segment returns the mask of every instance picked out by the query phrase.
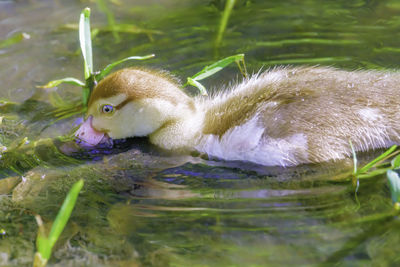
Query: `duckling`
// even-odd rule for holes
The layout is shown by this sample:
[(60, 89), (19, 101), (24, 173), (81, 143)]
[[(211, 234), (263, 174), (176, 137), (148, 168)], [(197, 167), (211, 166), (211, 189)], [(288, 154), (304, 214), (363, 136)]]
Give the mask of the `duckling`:
[(400, 89), (400, 72), (366, 71), (347, 71), (326, 67), (278, 67), (256, 74), (242, 82), (220, 91), (209, 97), (190, 97), (182, 91), (176, 80), (165, 72), (138, 68), (129, 68), (120, 70), (103, 79), (95, 88), (89, 100), (87, 118), (75, 134), (83, 142), (93, 146), (110, 138), (115, 139), (140, 136), (147, 136), (150, 142), (164, 149), (184, 151), (197, 151), (220, 159), (246, 161), (268, 166), (292, 166), (303, 164), (339, 160), (351, 156), (350, 139), (356, 151), (364, 151), (392, 146), (400, 143)]

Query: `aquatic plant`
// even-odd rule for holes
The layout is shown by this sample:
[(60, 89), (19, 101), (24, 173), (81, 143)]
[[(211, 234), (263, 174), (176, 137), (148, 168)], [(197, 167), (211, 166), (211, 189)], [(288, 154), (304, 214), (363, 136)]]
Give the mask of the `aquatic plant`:
[(67, 223), (74, 207), (79, 194), (85, 182), (81, 179), (72, 186), (65, 199), (59, 211), (48, 235), (46, 234), (46, 230), (43, 224), (41, 217), (37, 214), (35, 217), (39, 227), (36, 243), (37, 248), (37, 252), (35, 254), (33, 267), (41, 267), (45, 266), (50, 258), (52, 251), (53, 247), (59, 238)]
[(227, 0), (225, 6), (220, 23), (215, 43), (215, 47), (218, 48), (221, 44), (229, 19), (230, 16), (236, 1), (237, 0)]
[(391, 161), (391, 165), (392, 169), (388, 170), (387, 173), (388, 183), (391, 194), (392, 201), (396, 210), (400, 210), (400, 177), (398, 172), (400, 168), (400, 155), (398, 155)]
[[(202, 80), (218, 72), (224, 68), (228, 65), (234, 62), (236, 63), (239, 69), (244, 77), (247, 77), (247, 72), (244, 59), (244, 54), (236, 54), (238, 55), (229, 56), (203, 68), (202, 70), (191, 77), (187, 77), (187, 83), (183, 86), (191, 85), (199, 89), (200, 93), (203, 95), (207, 95), (207, 92), (204, 86), (200, 83), (198, 81)], [(243, 64), (243, 67), (240, 65)]]
[[(400, 210), (400, 176), (396, 170), (399, 170), (400, 168), (400, 150), (397, 150), (397, 146), (394, 145), (377, 157), (362, 167), (358, 169), (357, 164), (358, 160), (353, 146), (350, 140), (350, 145), (352, 150), (353, 156), (353, 161), (354, 167), (352, 175), (353, 184), (356, 188), (356, 192), (357, 194), (360, 179), (372, 178), (382, 174), (386, 173), (387, 178), (389, 187), (391, 194), (392, 201), (396, 210)], [(387, 161), (388, 159), (392, 159), (389, 166)]]
[(20, 33), (17, 33), (8, 38), (4, 40), (0, 41), (0, 49), (11, 46), (22, 41), (26, 39), (30, 39), (30, 35), (24, 32)]
[(122, 59), (112, 63), (105, 67), (103, 70), (95, 72), (93, 64), (92, 45), (91, 39), (90, 18), (90, 8), (85, 8), (81, 13), (80, 17), (79, 26), (79, 36), (80, 46), (82, 54), (84, 61), (84, 72), (85, 82), (75, 78), (70, 77), (54, 80), (49, 82), (45, 85), (38, 87), (43, 88), (49, 88), (57, 86), (63, 83), (67, 83), (72, 84), (78, 86), (82, 88), (82, 99), (83, 107), (82, 111), (86, 110), (88, 101), (91, 93), (96, 84), (110, 72), (117, 65), (129, 60), (143, 60), (148, 59), (154, 57), (154, 54), (143, 56), (133, 56)]
[(393, 166), (387, 166), (387, 164), (386, 160), (391, 158), (400, 153), (400, 151), (396, 151), (397, 147), (395, 144), (383, 153), (362, 167), (358, 169), (357, 168), (357, 159), (355, 151), (350, 141), (350, 143), (353, 153), (353, 157), (354, 165), (353, 176), (358, 179), (372, 178), (373, 177), (386, 173), (388, 170), (393, 169)]
[(101, 10), (106, 15), (109, 27), (110, 27), (111, 31), (116, 42), (120, 42), (121, 38), (120, 40), (119, 32), (117, 30), (115, 19), (114, 15), (108, 7), (106, 2), (104, 1), (106, 0), (96, 0), (97, 5), (100, 11)]
[[(75, 85), (82, 88), (82, 103), (76, 103), (72, 101), (66, 101), (60, 97), (56, 91), (49, 92), (49, 101), (52, 107), (52, 111), (45, 111), (49, 118), (57, 118), (48, 125), (50, 125), (60, 120), (85, 112), (90, 94), (96, 83), (109, 74), (113, 68), (122, 63), (131, 60), (141, 60), (153, 57), (155, 55), (149, 55), (141, 57), (134, 56), (121, 59), (114, 62), (108, 65), (102, 70), (98, 72), (94, 72), (92, 51), (92, 47), (90, 25), (90, 10), (87, 8), (82, 11), (80, 16), (79, 33), (80, 46), (84, 60), (84, 73), (85, 81), (70, 77), (50, 81), (45, 86), (38, 86), (41, 88), (48, 88), (55, 87), (64, 83)], [(62, 158), (62, 164), (74, 164), (76, 161), (60, 152), (58, 148), (62, 144), (73, 139), (72, 134), (51, 139), (48, 138), (36, 140), (29, 140), (25, 137), (17, 140), (11, 144), (5, 144), (0, 154), (2, 158), (0, 165), (0, 174), (7, 176), (9, 170), (19, 175), (41, 164), (54, 164), (53, 159), (57, 159), (59, 165)], [(239, 69), (246, 78), (247, 72), (243, 54), (239, 54), (227, 57), (205, 67), (193, 76), (187, 78), (188, 82), (183, 86), (192, 85), (198, 88), (203, 95), (207, 94), (206, 88), (198, 82), (218, 72), (230, 64), (234, 62), (238, 65)], [(14, 109), (18, 104), (1, 99), (2, 107), (10, 106)]]
[[(97, 83), (110, 73), (113, 68), (120, 64), (130, 60), (144, 60), (149, 59), (155, 56), (154, 54), (143, 56), (132, 56), (113, 62), (100, 71), (95, 72), (93, 65), (92, 44), (91, 37), (92, 37), (90, 25), (90, 8), (86, 8), (81, 12), (79, 24), (79, 34), (80, 46), (84, 62), (84, 72), (85, 82), (73, 77), (69, 77), (50, 81), (45, 85), (38, 87), (41, 88), (50, 88), (55, 87), (63, 83), (73, 84), (82, 88), (82, 98), (83, 108), (77, 111), (82, 112), (86, 110), (89, 98), (92, 91)], [(216, 73), (224, 68), (228, 65), (234, 62), (238, 65), (239, 69), (245, 78), (247, 76), (247, 72), (244, 60), (244, 54), (239, 54), (227, 57), (205, 67), (199, 72), (192, 76), (187, 78), (187, 83), (183, 86), (191, 85), (199, 89), (202, 95), (207, 95), (207, 92), (205, 88), (199, 81), (208, 77)], [(67, 107), (60, 110), (59, 111), (60, 118), (65, 118), (76, 114), (78, 112), (70, 113), (67, 112), (76, 110), (76, 107)]]
[(394, 205), (395, 209), (400, 210), (400, 178), (398, 172), (397, 172), (393, 170), (388, 170), (387, 172), (388, 184), (390, 189), (392, 201)]
[[(118, 23), (116, 22), (114, 14), (110, 8), (106, 0), (94, 0), (99, 10), (106, 15), (108, 26), (99, 26), (92, 28), (91, 37), (94, 38), (101, 32), (105, 32), (107, 33), (111, 32), (113, 36), (116, 43), (119, 43), (121, 40), (120, 33), (131, 34), (146, 34), (150, 41), (154, 41), (153, 35), (157, 34), (158, 35), (163, 34), (161, 31), (143, 28), (133, 24)], [(63, 29), (76, 30), (80, 29), (78, 24), (66, 24), (62, 26)], [(108, 1), (115, 5), (121, 5), (120, 1), (113, 0)]]

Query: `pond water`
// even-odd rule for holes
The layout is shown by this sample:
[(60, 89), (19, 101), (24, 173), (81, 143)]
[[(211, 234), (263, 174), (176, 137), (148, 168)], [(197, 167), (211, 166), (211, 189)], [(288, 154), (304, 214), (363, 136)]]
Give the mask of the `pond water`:
[[(352, 168), (351, 161), (301, 166), (293, 168), (265, 167), (242, 162), (227, 162), (194, 156), (172, 154), (149, 145), (145, 139), (129, 140), (113, 150), (81, 151), (70, 156), (59, 152), (68, 150), (60, 136), (69, 135), (81, 121), (82, 113), (59, 121), (58, 108), (81, 102), (81, 90), (67, 85), (51, 90), (35, 88), (51, 80), (69, 76), (83, 79), (83, 65), (79, 49), (78, 35), (72, 24), (77, 24), (81, 10), (87, 6), (91, 7), (92, 26), (100, 30), (93, 42), (95, 68), (100, 69), (110, 62), (132, 55), (156, 54), (156, 58), (147, 61), (126, 63), (122, 66), (139, 65), (168, 70), (182, 80), (220, 58), (244, 52), (248, 70), (252, 72), (278, 65), (327, 65), (345, 69), (397, 69), (400, 61), (400, 2), (395, 0), (369, 1), (364, 0), (340, 1), (278, 1), (238, 0), (231, 16), (221, 43), (216, 45), (216, 37), (225, 1), (140, 0), (88, 1), (31, 0), (27, 1), (0, 0), (0, 80), (1, 144), (5, 150), (0, 163), (0, 228), (6, 233), (0, 237), (0, 266), (31, 266), (35, 249), (37, 226), (34, 215), (40, 214), (45, 223), (51, 223), (71, 185), (81, 177), (86, 181), (68, 225), (55, 248), (48, 266), (285, 266), (289, 265), (396, 266), (400, 261), (400, 222), (394, 214), (386, 179), (383, 175), (361, 182), (357, 194), (347, 174)], [(239, 70), (233, 65), (203, 82), (211, 90), (216, 90), (240, 78)], [(9, 45), (1, 42), (15, 36), (22, 36), (19, 41)], [(110, 31), (113, 24), (131, 32)], [(367, 160), (372, 156), (366, 153), (359, 160)]]

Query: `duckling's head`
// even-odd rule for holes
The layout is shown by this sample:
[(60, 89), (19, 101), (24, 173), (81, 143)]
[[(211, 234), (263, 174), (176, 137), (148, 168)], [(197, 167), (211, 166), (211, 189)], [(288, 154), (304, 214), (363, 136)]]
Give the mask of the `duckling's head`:
[(132, 68), (128, 68), (116, 72), (108, 76), (104, 79), (96, 86), (91, 95), (88, 104), (87, 118), (75, 135), (80, 139), (90, 145), (96, 145), (102, 141), (105, 135), (113, 139), (118, 139), (139, 136), (147, 136), (155, 132), (167, 124), (174, 121), (178, 115), (177, 113), (182, 112), (182, 108), (192, 110), (195, 108), (192, 100), (180, 89), (176, 81), (166, 73), (149, 70)]

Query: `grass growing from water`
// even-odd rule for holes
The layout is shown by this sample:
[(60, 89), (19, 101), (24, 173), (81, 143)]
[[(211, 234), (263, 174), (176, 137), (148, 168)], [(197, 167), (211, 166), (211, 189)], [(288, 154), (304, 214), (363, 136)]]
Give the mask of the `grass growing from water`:
[[(394, 171), (400, 169), (400, 151), (395, 144), (383, 153), (371, 161), (360, 168), (357, 167), (358, 162), (355, 150), (350, 140), (350, 145), (352, 150), (353, 156), (353, 161), (354, 167), (352, 175), (353, 184), (356, 188), (356, 193), (357, 193), (360, 181), (360, 179), (368, 179), (373, 178), (386, 173), (391, 194), (392, 201), (396, 210), (400, 210), (400, 177), (397, 171)], [(392, 159), (390, 163), (386, 162), (390, 159)]]
[[(132, 56), (113, 62), (100, 71), (95, 72), (93, 67), (92, 38), (90, 23), (90, 8), (85, 8), (80, 15), (79, 28), (79, 34), (80, 46), (84, 62), (84, 72), (85, 82), (73, 77), (69, 77), (50, 81), (45, 85), (38, 87), (43, 88), (50, 88), (55, 87), (63, 83), (73, 84), (82, 88), (82, 101), (83, 107), (81, 110), (82, 112), (86, 110), (90, 95), (96, 84), (111, 72), (113, 68), (120, 64), (130, 60), (144, 60), (149, 59), (155, 56), (154, 54), (143, 56)], [(187, 82), (184, 86), (191, 85), (199, 89), (200, 93), (203, 95), (207, 95), (207, 90), (199, 81), (213, 75), (224, 68), (228, 65), (234, 62), (238, 65), (239, 69), (245, 78), (247, 76), (247, 72), (244, 60), (244, 54), (237, 54), (220, 60), (210, 65), (205, 67), (199, 72), (192, 76), (187, 78)], [(58, 114), (61, 114), (60, 119), (62, 119), (77, 114), (65, 112), (64, 109), (68, 111), (72, 110), (76, 110), (76, 107), (67, 106), (58, 111)]]
[(230, 16), (236, 1), (237, 0), (227, 0), (225, 6), (222, 17), (220, 22), (216, 39), (215, 46), (216, 48), (220, 47), (229, 19)]
[(94, 70), (92, 49), (90, 21), (90, 8), (85, 8), (82, 12), (80, 16), (79, 27), (79, 36), (80, 46), (82, 54), (84, 61), (84, 72), (85, 82), (78, 79), (69, 77), (55, 80), (51, 81), (45, 85), (39, 87), (44, 88), (49, 88), (57, 86), (63, 83), (67, 83), (72, 84), (78, 86), (82, 88), (82, 101), (83, 107), (82, 111), (86, 110), (88, 101), (91, 93), (97, 83), (102, 79), (117, 65), (129, 60), (143, 60), (148, 59), (154, 57), (154, 55), (138, 56), (134, 56), (125, 58), (112, 63), (105, 67), (103, 70), (95, 72)]
[[(87, 8), (82, 11), (80, 18), (79, 37), (81, 50), (84, 60), (84, 73), (85, 81), (76, 78), (70, 77), (50, 81), (40, 88), (49, 88), (58, 86), (64, 83), (75, 85), (82, 88), (82, 103), (78, 103), (71, 101), (66, 101), (60, 97), (56, 91), (52, 91), (49, 95), (49, 101), (51, 105), (55, 109), (49, 112), (50, 118), (57, 118), (48, 125), (50, 125), (62, 119), (65, 119), (75, 115), (82, 114), (86, 110), (89, 97), (97, 82), (106, 77), (117, 65), (130, 60), (142, 60), (152, 58), (154, 55), (128, 57), (114, 62), (108, 65), (102, 71), (94, 72), (91, 36), (90, 19), (90, 10)], [(42, 161), (42, 156), (37, 154), (41, 151), (47, 151), (44, 155), (50, 154), (59, 160), (65, 158), (64, 162), (71, 162), (68, 156), (64, 156), (54, 145), (51, 139), (41, 139), (31, 142), (27, 145), (27, 140), (23, 139), (17, 140), (14, 145), (7, 145), (1, 153), (2, 160), (0, 166), (0, 174), (7, 175), (7, 171), (10, 170), (20, 175), (36, 166), (46, 164), (47, 160), (51, 161), (46, 155)], [(205, 67), (199, 72), (188, 78), (188, 83), (183, 86), (192, 85), (198, 88), (202, 94), (207, 94), (206, 89), (198, 82), (216, 73), (235, 61), (244, 76), (247, 75), (243, 54), (238, 54), (220, 60), (210, 65)], [(62, 142), (67, 142), (72, 140), (73, 136), (62, 136), (58, 138)], [(9, 102), (4, 102), (3, 107)], [(14, 106), (18, 103), (12, 103)]]
[(43, 224), (43, 222), (40, 216), (36, 215), (36, 220), (39, 226), (38, 236), (36, 241), (37, 251), (35, 255), (33, 266), (36, 267), (42, 267), (46, 265), (51, 256), (52, 250), (53, 247), (59, 238), (67, 223), (74, 207), (79, 194), (84, 184), (83, 180), (80, 180), (74, 184), (67, 195), (59, 211), (48, 235), (46, 234), (46, 230)]

